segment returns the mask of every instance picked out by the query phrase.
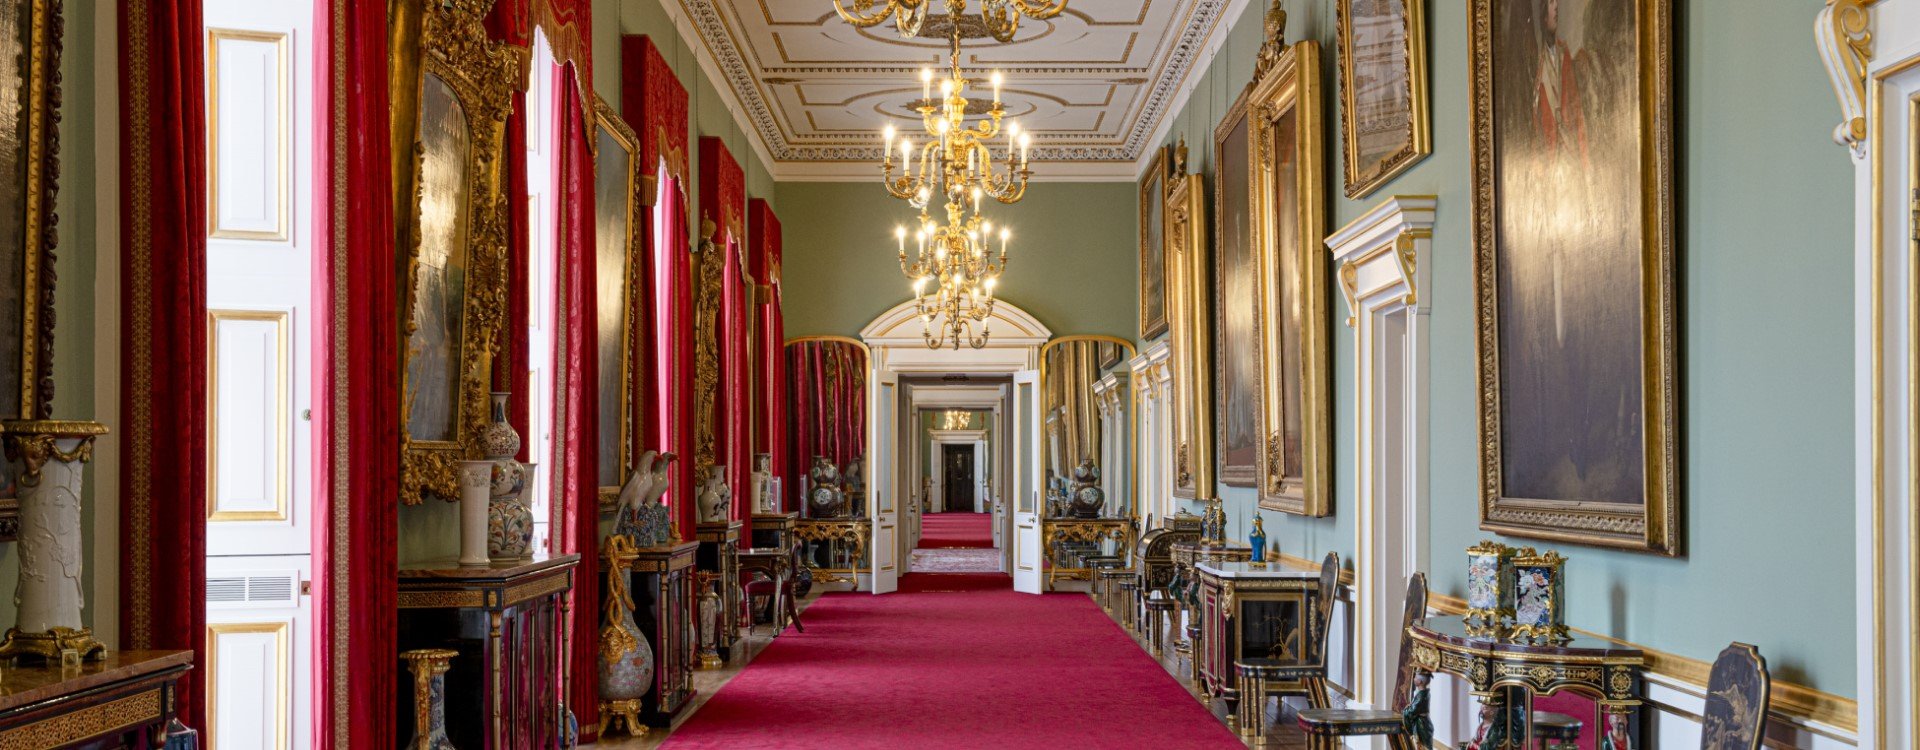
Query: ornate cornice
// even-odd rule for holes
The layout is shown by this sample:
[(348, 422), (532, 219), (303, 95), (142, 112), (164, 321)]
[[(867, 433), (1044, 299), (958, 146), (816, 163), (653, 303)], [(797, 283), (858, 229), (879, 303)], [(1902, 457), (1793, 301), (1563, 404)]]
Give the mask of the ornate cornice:
[[(714, 0), (679, 0), (678, 5), (698, 34), (730, 93), (743, 105), (745, 119), (768, 154), (775, 162), (879, 162), (884, 148), (877, 133), (822, 137), (823, 143), (791, 143), (756, 80), (755, 73)], [(1142, 96), (1142, 105), (1117, 143), (1077, 143), (1073, 141), (1110, 140), (1105, 136), (1080, 134), (1047, 134), (1045, 143), (1032, 148), (1034, 162), (1136, 162), (1152, 144), (1153, 136), (1203, 52), (1206, 40), (1221, 20), (1231, 0), (1194, 0), (1187, 24), (1169, 33), (1167, 59)], [(1010, 67), (1003, 69), (1012, 74), (1115, 73), (1115, 68), (1076, 68), (1071, 65), (1029, 69)], [(920, 65), (878, 65), (835, 67), (831, 72), (865, 72), (889, 75), (911, 75)], [(824, 67), (782, 66), (766, 72), (789, 73), (825, 72)], [(1138, 75), (1153, 72), (1140, 68)]]

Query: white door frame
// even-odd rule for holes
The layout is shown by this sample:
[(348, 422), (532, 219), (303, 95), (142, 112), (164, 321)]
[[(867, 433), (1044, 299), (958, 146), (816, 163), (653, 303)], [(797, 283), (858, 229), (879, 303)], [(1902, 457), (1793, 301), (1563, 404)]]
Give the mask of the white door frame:
[(1022, 370), (1014, 374), (1012, 402), (1015, 441), (1021, 444), (1015, 448), (1011, 545), (1012, 553), (1011, 573), (1015, 592), (1045, 594), (1042, 516), (1045, 510), (1042, 497), (1042, 470), (1046, 464), (1042, 451), (1041, 390), (1038, 370)]
[(1855, 170), (1855, 389), (1856, 648), (1859, 748), (1914, 747), (1920, 736), (1920, 644), (1914, 628), (1920, 625), (1920, 524), (1915, 524), (1915, 434), (1920, 428), (1920, 395), (1911, 386), (1918, 374), (1911, 369), (1920, 341), (1911, 321), (1920, 304), (1920, 290), (1914, 287), (1915, 200), (1913, 134), (1920, 131), (1913, 102), (1920, 101), (1920, 0), (1882, 0), (1876, 4), (1838, 0), (1819, 10), (1814, 26), (1815, 45), (1830, 74), (1842, 112), (1833, 137), (1847, 149), (1836, 149), (1836, 158), (1850, 158)]
[(935, 483), (944, 494), (943, 470), (944, 468), (943, 447), (947, 445), (969, 445), (974, 448), (975, 466), (975, 481), (972, 489), (973, 497), (973, 506), (977, 509), (981, 507), (984, 491), (980, 469), (987, 447), (986, 429), (969, 430), (930, 430), (930, 444), (933, 455), (929, 457), (929, 466), (938, 466), (941, 470), (931, 471)]
[[(1052, 337), (1052, 332), (1029, 313), (1000, 297), (988, 322), (992, 335), (986, 346), (976, 349), (970, 347), (929, 349), (925, 342), (922, 319), (917, 315), (915, 300), (907, 299), (873, 319), (859, 334), (869, 348), (869, 367), (876, 372), (883, 368), (905, 375), (969, 374), (1009, 376), (1022, 370), (1037, 370), (1040, 365), (1040, 350)], [(1002, 488), (1013, 460), (1011, 439), (1000, 439), (994, 482)], [(996, 519), (995, 532), (1006, 550), (1011, 551), (1012, 513), (1002, 511)], [(996, 403), (993, 429), (996, 438), (1006, 438), (1000, 427), (1011, 410), (1002, 410)], [(1001, 497), (996, 503), (1010, 503), (1011, 498)]]
[(1414, 572), (1427, 569), (1428, 507), (1427, 429), (1429, 308), (1420, 293), (1424, 290), (1437, 200), (1428, 196), (1393, 196), (1328, 238), (1355, 331), (1356, 429), (1356, 588), (1355, 701), (1370, 707), (1390, 706), (1396, 677), (1405, 583)]

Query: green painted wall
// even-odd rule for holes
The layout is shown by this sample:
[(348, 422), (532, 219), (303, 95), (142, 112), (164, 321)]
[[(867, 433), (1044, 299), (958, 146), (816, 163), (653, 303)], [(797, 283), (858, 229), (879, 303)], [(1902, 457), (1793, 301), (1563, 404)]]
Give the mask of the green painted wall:
[[(1685, 557), (1677, 559), (1512, 538), (1504, 542), (1556, 548), (1569, 556), (1571, 624), (1694, 658), (1709, 659), (1731, 639), (1759, 644), (1776, 677), (1845, 696), (1854, 696), (1852, 452), (1851, 169), (1829, 136), (1835, 116), (1829, 86), (1807, 36), (1812, 6), (1716, 0), (1678, 0), (1675, 4), (1681, 344), (1681, 476)], [(1492, 535), (1478, 529), (1477, 444), (1471, 267), (1467, 2), (1429, 2), (1428, 10), (1434, 155), (1360, 203), (1342, 199), (1332, 2), (1289, 0), (1290, 38), (1321, 41), (1329, 141), (1325, 150), (1331, 228), (1339, 228), (1392, 194), (1438, 194), (1440, 207), (1431, 262), (1430, 417), (1431, 575), (1436, 592), (1460, 595), (1464, 587), (1463, 548)], [(1267, 518), (1266, 528), (1287, 553), (1309, 557), (1353, 550), (1353, 335), (1340, 324), (1345, 304), (1332, 292), (1336, 515), (1331, 519)], [(1250, 77), (1265, 6), (1256, 0), (1243, 13), (1173, 130), (1187, 137), (1196, 164), (1211, 170), (1211, 130)], [(1233, 533), (1241, 536), (1252, 503), (1250, 491), (1226, 489)]]
[[(1034, 183), (1020, 203), (987, 209), (987, 217), (1012, 229), (1009, 266), (1002, 278), (996, 296), (1033, 314), (1056, 335), (1105, 334), (1132, 340), (1137, 336), (1137, 205), (1133, 183)], [(893, 229), (915, 217), (905, 202), (890, 197), (878, 179), (851, 183), (781, 182), (777, 187), (784, 238), (784, 307), (787, 336), (836, 334), (854, 336), (875, 317), (910, 297), (910, 283), (899, 269)]]
[[(688, 188), (690, 199), (697, 204), (700, 193), (698, 140), (702, 136), (720, 136), (745, 173), (747, 197), (767, 199), (778, 210), (779, 206), (770, 174), (750, 144), (751, 134), (742, 131), (725, 108), (722, 98), (697, 65), (692, 48), (679, 35), (660, 3), (611, 0), (593, 0), (594, 89), (618, 110), (621, 106), (620, 36), (624, 34), (641, 34), (650, 36), (689, 93), (689, 153), (692, 183)], [(399, 512), (399, 558), (403, 565), (413, 561), (458, 556), (458, 510), (456, 504), (431, 501), (415, 506), (403, 506)], [(698, 220), (690, 223), (697, 244)], [(795, 230), (786, 226), (784, 234), (790, 238)]]

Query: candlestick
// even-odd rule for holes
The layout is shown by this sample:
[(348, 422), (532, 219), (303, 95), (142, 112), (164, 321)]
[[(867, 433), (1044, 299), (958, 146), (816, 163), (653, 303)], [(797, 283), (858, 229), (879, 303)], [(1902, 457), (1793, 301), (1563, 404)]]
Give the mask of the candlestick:
[(930, 99), (930, 87), (933, 74), (931, 68), (923, 67), (921, 71), (921, 76), (923, 84), (923, 95), (922, 93), (923, 106), (931, 108), (931, 102), (926, 100)]
[(994, 71), (991, 75), (991, 81), (993, 89), (993, 101), (997, 107), (1001, 102), (1001, 88), (1003, 80), (1000, 71)]

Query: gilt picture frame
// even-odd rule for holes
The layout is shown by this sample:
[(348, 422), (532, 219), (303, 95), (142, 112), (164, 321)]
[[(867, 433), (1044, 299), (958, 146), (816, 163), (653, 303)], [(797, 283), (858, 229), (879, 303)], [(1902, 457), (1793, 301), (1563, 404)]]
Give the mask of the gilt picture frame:
[(428, 495), (451, 501), (458, 498), (457, 461), (479, 457), (478, 430), (487, 421), (492, 359), (505, 316), (507, 199), (500, 166), (504, 161), (505, 125), (525, 51), (486, 40), (482, 8), (475, 2), (425, 5), (421, 10), (417, 37), (399, 42), (415, 49), (397, 52), (420, 62), (411, 95), (395, 112), (414, 121), (411, 170), (398, 180), (414, 199), (405, 218), (401, 353), (402, 502), (415, 505)]
[(1259, 253), (1255, 244), (1252, 182), (1256, 179), (1252, 125), (1248, 117), (1248, 88), (1239, 95), (1215, 130), (1213, 301), (1214, 456), (1217, 481), (1232, 487), (1256, 487), (1264, 432), (1261, 384)]
[(1139, 334), (1142, 341), (1150, 340), (1165, 334), (1169, 329), (1167, 305), (1166, 232), (1167, 148), (1156, 148), (1138, 185), (1139, 237), (1139, 303), (1140, 311)]
[(632, 398), (636, 383), (637, 312), (641, 293), (640, 257), (644, 250), (641, 210), (652, 204), (652, 177), (641, 173), (639, 138), (608, 101), (594, 96), (594, 138), (596, 238), (596, 346), (599, 382), (599, 496), (602, 507), (611, 507), (634, 466), (635, 438), (643, 421), (642, 403)]
[(1257, 258), (1261, 431), (1257, 454), (1259, 504), (1264, 509), (1315, 517), (1330, 515), (1332, 459), (1328, 274), (1329, 254), (1324, 245), (1326, 212), (1321, 145), (1324, 141), (1318, 42), (1308, 39), (1285, 47), (1269, 46), (1256, 67), (1262, 70), (1249, 93), (1252, 130), (1252, 242)]
[(1346, 197), (1353, 199), (1364, 198), (1432, 153), (1424, 0), (1336, 0), (1336, 33)]
[(1183, 141), (1175, 149), (1166, 203), (1168, 291), (1173, 397), (1174, 497), (1203, 502), (1215, 497), (1213, 446), (1211, 363), (1212, 359), (1211, 290), (1208, 281), (1211, 254), (1207, 236), (1208, 215), (1203, 175), (1187, 173), (1186, 160), (1187, 146)]
[[(1473, 232), (1481, 478), (1481, 528), (1512, 535), (1679, 555), (1681, 503), (1677, 472), (1677, 390), (1671, 0), (1472, 0)], [(1537, 184), (1556, 185), (1552, 192), (1525, 188)]]
[[(12, 34), (0, 35), (0, 84), (13, 92), (19, 113), (0, 123), (0, 413), (10, 419), (47, 419), (51, 417), (55, 284), (54, 267), (57, 236), (54, 217), (59, 169), (60, 66), (62, 33), (59, 5), (25, 0), (0, 0), (0, 12)], [(12, 495), (12, 482), (8, 481), (0, 494)]]

